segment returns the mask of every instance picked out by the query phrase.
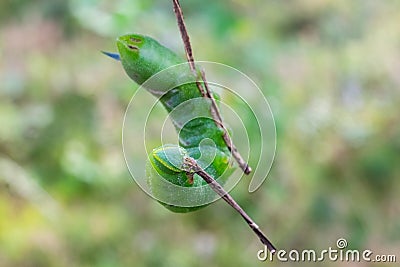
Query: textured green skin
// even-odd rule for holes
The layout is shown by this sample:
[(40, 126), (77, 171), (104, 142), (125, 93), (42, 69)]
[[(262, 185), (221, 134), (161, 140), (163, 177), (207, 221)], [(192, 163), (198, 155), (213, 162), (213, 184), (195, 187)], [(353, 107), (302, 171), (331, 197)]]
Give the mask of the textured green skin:
[[(189, 183), (189, 178), (186, 173), (182, 168), (183, 158), (179, 158), (179, 151), (187, 155), (196, 159), (200, 156), (199, 147), (200, 142), (205, 138), (209, 138), (213, 140), (216, 146), (217, 152), (213, 161), (205, 170), (220, 183), (224, 182), (228, 175), (221, 176), (226, 170), (228, 174), (234, 169), (229, 164), (229, 159), (230, 153), (222, 137), (223, 131), (217, 127), (214, 121), (209, 118), (196, 118), (198, 114), (195, 113), (194, 107), (190, 110), (194, 119), (188, 122), (179, 132), (179, 142), (181, 147), (171, 145), (167, 145), (153, 150), (149, 157), (150, 164), (163, 178), (176, 185), (187, 187), (198, 187), (206, 184), (204, 180), (196, 174), (193, 177), (193, 183)], [(120, 36), (117, 40), (117, 46), (119, 51), (122, 64), (128, 76), (140, 85), (157, 73), (169, 67), (186, 62), (173, 52), (150, 37), (136, 34)], [(169, 113), (177, 106), (185, 101), (201, 97), (198, 87), (194, 83), (182, 85), (167, 92), (159, 100)], [(149, 175), (149, 182), (152, 192), (156, 196), (162, 196), (163, 192), (162, 187), (158, 185), (158, 176)], [(187, 212), (196, 210), (207, 205), (192, 207), (179, 207), (160, 203), (169, 209), (175, 212)], [(210, 112), (210, 106), (204, 105), (205, 112)], [(159, 96), (153, 87), (149, 92)], [(173, 116), (170, 117), (175, 125)], [(218, 95), (214, 93), (214, 96), (218, 99)], [(189, 197), (202, 197), (194, 195)], [(147, 167), (149, 174), (149, 168), (149, 163)], [(172, 158), (173, 163), (169, 162)]]

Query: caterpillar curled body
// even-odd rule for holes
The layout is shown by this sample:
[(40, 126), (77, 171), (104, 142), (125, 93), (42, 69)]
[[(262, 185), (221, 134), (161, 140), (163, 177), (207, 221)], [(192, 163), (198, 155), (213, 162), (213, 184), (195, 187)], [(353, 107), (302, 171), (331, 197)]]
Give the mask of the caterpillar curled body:
[[(161, 178), (177, 186), (199, 188), (207, 184), (199, 175), (188, 173), (183, 167), (183, 160), (186, 155), (195, 159), (201, 167), (203, 162), (205, 171), (221, 184), (229, 175), (233, 171), (233, 167), (230, 162), (230, 153), (223, 139), (223, 130), (217, 127), (210, 114), (210, 102), (203, 98), (198, 88), (194, 82), (180, 85), (165, 91), (162, 87), (168, 86), (160, 83), (170, 83), (171, 81), (158, 81), (158, 86), (146, 85), (146, 81), (154, 75), (168, 68), (185, 62), (184, 60), (152, 38), (137, 34), (120, 36), (116, 41), (119, 54), (104, 53), (120, 61), (125, 71), (131, 79), (140, 85), (144, 85), (145, 89), (157, 97), (164, 107), (170, 113), (170, 117), (179, 135), (179, 145), (164, 145), (153, 150), (148, 157), (146, 171), (150, 187), (155, 197), (162, 197), (165, 192)], [(186, 207), (166, 204), (161, 202), (167, 208), (175, 212), (189, 212), (205, 206)], [(182, 114), (190, 114), (191, 119), (183, 125), (181, 120)], [(200, 190), (192, 196), (175, 196), (178, 197), (197, 198), (201, 197), (202, 191)], [(182, 74), (171, 72), (170, 79), (177, 79)], [(202, 144), (203, 139), (209, 139), (213, 140), (213, 145)], [(213, 92), (214, 97), (219, 98), (217, 94)], [(181, 110), (177, 113), (173, 111), (177, 109)], [(200, 102), (192, 101), (199, 98)], [(206, 162), (210, 157), (211, 161)], [(156, 170), (158, 175), (154, 175)]]

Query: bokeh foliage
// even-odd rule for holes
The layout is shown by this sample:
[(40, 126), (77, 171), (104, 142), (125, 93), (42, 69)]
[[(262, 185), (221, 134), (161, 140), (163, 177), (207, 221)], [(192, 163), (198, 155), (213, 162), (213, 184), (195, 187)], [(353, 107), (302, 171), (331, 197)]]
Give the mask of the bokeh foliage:
[[(256, 266), (269, 263), (258, 263), (255, 253), (262, 247), (238, 215), (221, 201), (195, 213), (181, 215), (171, 213), (143, 193), (128, 175), (121, 149), (121, 129), (124, 111), (136, 86), (124, 74), (121, 67), (100, 54), (100, 50), (115, 51), (114, 41), (117, 36), (130, 32), (139, 32), (153, 36), (183, 56), (183, 50), (170, 1), (127, 0), (107, 1), (86, 0), (28, 1), (4, 0), (0, 5), (0, 266)], [(370, 249), (377, 253), (394, 254), (400, 250), (400, 96), (400, 1), (293, 0), (289, 1), (255, 0), (245, 1), (233, 0), (215, 1), (182, 1), (196, 59), (215, 61), (231, 65), (246, 73), (258, 83), (269, 100), (276, 120), (278, 140), (276, 159), (269, 178), (257, 192), (249, 196), (245, 179), (232, 191), (232, 195), (255, 219), (279, 248), (313, 248), (321, 250), (333, 245), (339, 237), (347, 238), (350, 248)], [(346, 262), (325, 263), (329, 266), (345, 266)]]

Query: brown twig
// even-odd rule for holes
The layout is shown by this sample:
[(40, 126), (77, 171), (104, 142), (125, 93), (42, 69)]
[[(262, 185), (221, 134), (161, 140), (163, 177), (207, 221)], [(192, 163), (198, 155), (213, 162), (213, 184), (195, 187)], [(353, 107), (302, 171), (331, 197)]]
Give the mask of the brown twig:
[(223, 199), (240, 214), (254, 232), (259, 238), (261, 242), (266, 246), (271, 253), (275, 253), (276, 249), (274, 246), (260, 229), (259, 227), (243, 209), (237, 203), (229, 194), (229, 193), (225, 191), (219, 183), (215, 181), (215, 179), (202, 169), (193, 158), (189, 157), (185, 157), (184, 164), (185, 168), (188, 173), (195, 173), (202, 177), (217, 194)]
[[(271, 253), (275, 253), (276, 249), (273, 245), (259, 228), (259, 227), (251, 218), (223, 188), (215, 180), (215, 179), (202, 169), (193, 158), (187, 157), (185, 160), (185, 166), (187, 169), (188, 174), (196, 173), (205, 180), (214, 191), (240, 214), (254, 232), (259, 238), (261, 242), (268, 248)], [(208, 87), (208, 84), (206, 80), (204, 71), (200, 71), (200, 76), (202, 83), (196, 80), (196, 84), (203, 97), (208, 97), (211, 101), (211, 114), (217, 126), (224, 130), (223, 138), (232, 155), (238, 163), (238, 164), (245, 174), (250, 174), (251, 169), (241, 156), (234, 145), (225, 127), (222, 122), (222, 118), (220, 114), (215, 100)], [(186, 28), (183, 17), (183, 14), (178, 0), (173, 0), (174, 10), (177, 19), (178, 25), (185, 48), (186, 56), (191, 70), (197, 78), (199, 76), (194, 63), (194, 59), (189, 37)]]
[[(222, 122), (222, 118), (215, 100), (208, 87), (204, 71), (200, 71), (200, 76), (203, 82), (196, 81), (196, 84), (199, 90), (203, 97), (208, 97), (211, 101), (211, 114), (216, 124), (219, 128), (223, 129), (223, 138), (228, 148), (242, 170), (245, 174), (249, 174), (252, 170), (251, 168), (242, 157), (233, 143), (232, 139), (230, 137), (226, 128)], [(186, 56), (191, 70), (197, 78), (198, 74), (194, 63), (194, 59), (189, 36), (187, 32), (183, 16), (183, 13), (180, 5), (179, 0), (172, 0), (174, 8), (174, 12), (176, 16), (178, 25), (184, 45), (185, 49)]]

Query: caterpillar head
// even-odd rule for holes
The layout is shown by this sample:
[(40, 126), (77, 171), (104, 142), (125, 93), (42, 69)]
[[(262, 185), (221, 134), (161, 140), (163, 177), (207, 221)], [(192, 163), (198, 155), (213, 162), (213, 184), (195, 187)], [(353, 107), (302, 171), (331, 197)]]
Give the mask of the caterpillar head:
[(130, 35), (126, 35), (120, 36), (117, 40), (117, 46), (119, 51), (121, 55), (124, 54), (124, 55), (129, 57), (136, 58), (139, 56), (139, 52), (140, 48), (144, 45), (145, 36), (137, 34), (128, 34)]
[(117, 46), (120, 56), (122, 64), (125, 70), (129, 77), (139, 84), (141, 84), (150, 77), (152, 73), (151, 70), (146, 69), (146, 64), (144, 64), (145, 59), (143, 53), (145, 53), (147, 44), (146, 37), (141, 35), (135, 34), (131, 34), (122, 36), (117, 39)]
[(138, 34), (129, 34), (121, 36), (117, 40), (117, 46), (120, 56), (122, 64), (126, 72), (136, 83), (141, 84), (143, 83), (153, 75), (171, 66), (183, 62), (180, 58), (171, 51), (152, 38), (150, 37)]

